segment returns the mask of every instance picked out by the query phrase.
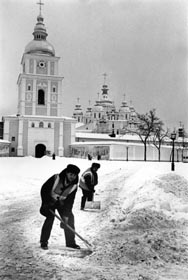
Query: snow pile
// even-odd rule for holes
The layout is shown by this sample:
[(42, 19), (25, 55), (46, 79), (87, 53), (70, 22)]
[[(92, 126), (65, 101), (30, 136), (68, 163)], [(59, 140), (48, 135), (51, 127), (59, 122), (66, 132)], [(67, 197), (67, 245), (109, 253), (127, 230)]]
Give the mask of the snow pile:
[[(119, 200), (111, 204), (112, 207), (111, 212), (116, 208), (115, 219), (111, 218), (111, 224), (104, 227), (101, 231), (96, 243), (100, 243), (100, 240), (106, 241), (98, 247), (96, 254), (92, 257), (98, 262), (103, 261), (124, 264), (149, 263), (153, 263), (158, 266), (168, 262), (171, 263), (188, 263), (188, 241), (187, 243), (188, 232), (186, 231), (188, 223), (187, 207), (188, 195), (188, 181), (183, 177), (177, 174), (169, 173), (163, 175), (159, 175), (154, 172), (149, 174), (150, 179), (144, 182), (142, 178), (138, 179), (142, 172), (140, 170), (134, 178), (126, 182), (126, 192), (121, 191)], [(115, 205), (120, 202), (122, 205)], [(182, 217), (180, 213), (184, 212)]]

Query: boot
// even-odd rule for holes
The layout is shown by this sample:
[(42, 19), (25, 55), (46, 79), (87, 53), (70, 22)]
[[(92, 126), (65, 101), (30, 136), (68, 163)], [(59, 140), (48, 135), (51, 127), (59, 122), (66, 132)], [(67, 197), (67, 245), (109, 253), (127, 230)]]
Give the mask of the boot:
[(86, 199), (83, 195), (81, 201), (81, 206), (80, 210), (84, 210), (85, 206)]

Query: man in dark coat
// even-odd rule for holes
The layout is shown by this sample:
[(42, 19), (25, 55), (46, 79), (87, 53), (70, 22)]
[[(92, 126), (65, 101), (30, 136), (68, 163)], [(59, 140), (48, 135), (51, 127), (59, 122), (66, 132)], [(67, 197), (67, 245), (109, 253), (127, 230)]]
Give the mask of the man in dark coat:
[(82, 190), (83, 195), (81, 199), (81, 210), (84, 210), (86, 200), (91, 201), (93, 201), (93, 196), (95, 191), (94, 187), (98, 184), (98, 176), (97, 172), (100, 167), (100, 164), (98, 163), (92, 163), (91, 167), (86, 170), (82, 175), (80, 179), (79, 186)]
[[(75, 230), (74, 223), (74, 216), (72, 212), (73, 205), (78, 185), (78, 176), (80, 169), (75, 165), (69, 164), (60, 174), (56, 174), (52, 176), (42, 185), (41, 192), (42, 206), (41, 204), (40, 213), (46, 218), (42, 227), (40, 241), (42, 249), (48, 249), (48, 240), (49, 240), (55, 217), (49, 210), (50, 209), (55, 212), (56, 208), (59, 214), (64, 221), (66, 223)], [(78, 249), (81, 247), (75, 243), (75, 235), (65, 224), (64, 229), (66, 246)], [(60, 227), (63, 227), (62, 223)]]

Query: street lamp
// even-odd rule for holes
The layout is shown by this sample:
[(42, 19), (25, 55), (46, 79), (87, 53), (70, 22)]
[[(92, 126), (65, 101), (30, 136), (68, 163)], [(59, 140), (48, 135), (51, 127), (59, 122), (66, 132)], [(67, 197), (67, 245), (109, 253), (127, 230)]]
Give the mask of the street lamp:
[(173, 141), (172, 146), (172, 156), (171, 167), (171, 171), (174, 171), (175, 170), (174, 157), (174, 144), (176, 137), (176, 132), (175, 131), (171, 133), (171, 140)]

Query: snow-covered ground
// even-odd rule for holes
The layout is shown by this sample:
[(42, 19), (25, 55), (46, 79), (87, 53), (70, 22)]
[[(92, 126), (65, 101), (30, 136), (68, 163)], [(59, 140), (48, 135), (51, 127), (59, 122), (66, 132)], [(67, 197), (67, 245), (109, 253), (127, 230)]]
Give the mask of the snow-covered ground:
[(82, 251), (68, 250), (64, 247), (64, 234), (57, 219), (54, 224), (49, 244), (49, 250), (45, 251), (41, 250), (39, 244), (40, 232), (44, 217), (39, 214), (40, 202), (40, 187), (53, 173), (58, 173), (70, 163), (78, 165), (82, 172), (91, 165), (92, 161), (81, 159), (56, 157), (53, 161), (49, 156), (38, 159), (31, 157), (23, 158), (0, 158), (0, 234), (1, 238), (0, 249), (0, 279), (30, 279), (97, 280), (179, 280), (188, 279), (188, 163), (175, 163), (175, 172), (171, 172), (171, 163), (107, 161), (100, 161), (101, 167), (98, 172), (100, 182), (96, 188), (95, 200), (100, 200), (102, 207), (100, 211), (80, 211), (81, 190), (78, 189), (73, 211), (75, 216), (76, 231), (93, 245), (93, 254), (89, 253), (84, 243), (77, 237), (77, 243), (82, 246)]

